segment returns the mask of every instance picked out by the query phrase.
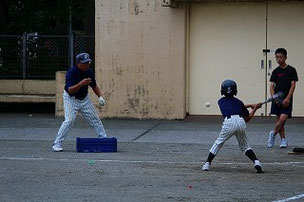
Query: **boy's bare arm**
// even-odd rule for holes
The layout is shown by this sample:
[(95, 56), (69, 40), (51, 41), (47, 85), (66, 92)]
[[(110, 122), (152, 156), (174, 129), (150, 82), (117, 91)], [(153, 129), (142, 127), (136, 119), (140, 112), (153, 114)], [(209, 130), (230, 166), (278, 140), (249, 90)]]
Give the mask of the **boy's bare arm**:
[(249, 122), (253, 117), (257, 109), (261, 108), (262, 104), (263, 103), (256, 103), (258, 104), (253, 104), (245, 105), (245, 107), (248, 106), (247, 108), (250, 107), (252, 108), (252, 110), (247, 117), (244, 117), (245, 122)]
[(274, 91), (275, 87), (275, 83), (274, 82), (270, 82), (270, 93), (272, 97), (275, 93), (275, 89)]
[(246, 104), (245, 106), (246, 108), (250, 108), (253, 109), (254, 108), (254, 104)]

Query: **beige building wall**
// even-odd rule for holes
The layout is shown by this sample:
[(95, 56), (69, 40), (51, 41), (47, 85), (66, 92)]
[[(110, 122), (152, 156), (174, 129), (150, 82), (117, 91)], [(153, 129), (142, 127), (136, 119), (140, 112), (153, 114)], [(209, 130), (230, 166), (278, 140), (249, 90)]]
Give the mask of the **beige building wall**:
[[(238, 85), (238, 97), (245, 103), (253, 103), (262, 101), (270, 97), (269, 84), (270, 77), (272, 72), (278, 65), (274, 56), (275, 50), (280, 47), (286, 48), (288, 52), (288, 58), (287, 63), (293, 66), (297, 69), (299, 80), (294, 94), (293, 111), (293, 117), (304, 117), (304, 108), (302, 104), (304, 101), (304, 96), (302, 92), (304, 85), (302, 81), (304, 71), (302, 67), (304, 48), (304, 40), (302, 40), (304, 32), (304, 1), (272, 1), (268, 2), (256, 1), (249, 2), (237, 1), (215, 3), (211, 1), (207, 3), (191, 4), (190, 9), (190, 25), (189, 88), (189, 115), (221, 115), (217, 102), (220, 97), (220, 85), (223, 80), (228, 78), (236, 81)], [(259, 116), (270, 116), (271, 103), (267, 103), (255, 113)], [(267, 48), (270, 52), (266, 54), (262, 50)], [(205, 107), (205, 102), (210, 102), (210, 107)], [(281, 19), (281, 11), (287, 13)], [(266, 15), (268, 20), (266, 30)]]
[(64, 116), (64, 111), (63, 98), (63, 94), (65, 83), (66, 71), (60, 71), (56, 72), (56, 98), (55, 115), (56, 117), (60, 117)]
[[(241, 99), (244, 103), (254, 103), (264, 100), (266, 80), (265, 75), (265, 68), (260, 67), (261, 62), (265, 57), (262, 51), (265, 47), (266, 27), (265, 29), (266, 7), (265, 2), (225, 2), (221, 3), (209, 3), (191, 4), (190, 25), (190, 65), (189, 70), (190, 74), (189, 79), (189, 93), (190, 97), (189, 106), (189, 113), (192, 115), (222, 115), (217, 103), (221, 96), (220, 91), (220, 86), (223, 80), (228, 79), (232, 79), (236, 81), (238, 86), (238, 92), (237, 97)], [(256, 115), (260, 115), (265, 112), (264, 106), (256, 112)], [(206, 101), (210, 103), (210, 107), (205, 106)]]
[(108, 103), (102, 108), (98, 108), (101, 117), (120, 117), (143, 118), (166, 118), (171, 119), (184, 118), (186, 114), (186, 56), (186, 12), (185, 5), (181, 5), (178, 9), (163, 8), (160, 0), (96, 0), (96, 26), (95, 33), (96, 41), (95, 64), (97, 82), (103, 92)]

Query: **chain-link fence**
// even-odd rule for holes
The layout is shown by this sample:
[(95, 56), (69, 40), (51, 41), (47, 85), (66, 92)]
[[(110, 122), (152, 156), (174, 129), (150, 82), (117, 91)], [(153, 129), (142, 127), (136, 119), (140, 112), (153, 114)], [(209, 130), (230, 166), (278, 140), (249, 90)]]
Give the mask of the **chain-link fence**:
[(0, 36), (0, 77), (3, 78), (18, 78), (22, 77), (22, 59), (23, 55), (22, 50), (22, 36), (12, 35), (8, 36)]
[(26, 67), (26, 78), (32, 79), (37, 78), (42, 79), (55, 78), (55, 71), (66, 70), (68, 67), (68, 60), (69, 40), (68, 36), (28, 36), (27, 41), (27, 55), (26, 62), (27, 60)]
[(48, 35), (26, 34), (21, 35), (0, 35), (0, 78), (25, 79), (55, 79), (55, 72), (66, 70), (73, 65), (75, 56), (79, 53), (84, 52), (88, 52), (93, 59), (95, 55), (95, 40), (94, 36), (66, 36), (68, 35), (60, 36)]
[(74, 62), (77, 54), (85, 52), (89, 54), (91, 59), (93, 59), (93, 61), (90, 66), (94, 71), (95, 67), (95, 60), (94, 62), (95, 54), (95, 37), (93, 36), (75, 36), (74, 39), (73, 48), (74, 46), (73, 57), (74, 55), (73, 60)]

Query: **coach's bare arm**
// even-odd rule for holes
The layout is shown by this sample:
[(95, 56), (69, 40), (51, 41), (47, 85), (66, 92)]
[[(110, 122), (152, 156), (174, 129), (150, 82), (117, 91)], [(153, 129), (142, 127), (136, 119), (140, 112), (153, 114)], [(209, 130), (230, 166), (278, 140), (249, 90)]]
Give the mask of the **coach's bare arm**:
[(68, 88), (68, 90), (69, 92), (67, 93), (72, 94), (77, 93), (81, 87), (85, 85), (89, 85), (91, 83), (91, 79), (89, 78), (85, 78), (87, 79), (84, 79), (75, 85)]
[(100, 88), (96, 85), (93, 89), (92, 87), (93, 92), (99, 97), (103, 96), (102, 95)]

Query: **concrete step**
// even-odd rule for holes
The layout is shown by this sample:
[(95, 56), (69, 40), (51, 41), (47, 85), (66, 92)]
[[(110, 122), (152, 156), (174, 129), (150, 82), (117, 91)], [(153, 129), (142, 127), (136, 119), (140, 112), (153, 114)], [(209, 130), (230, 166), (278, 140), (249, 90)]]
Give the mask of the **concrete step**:
[(0, 94), (0, 102), (5, 102), (24, 103), (55, 103), (56, 99), (55, 94), (54, 95), (50, 94), (45, 95), (41, 94)]

